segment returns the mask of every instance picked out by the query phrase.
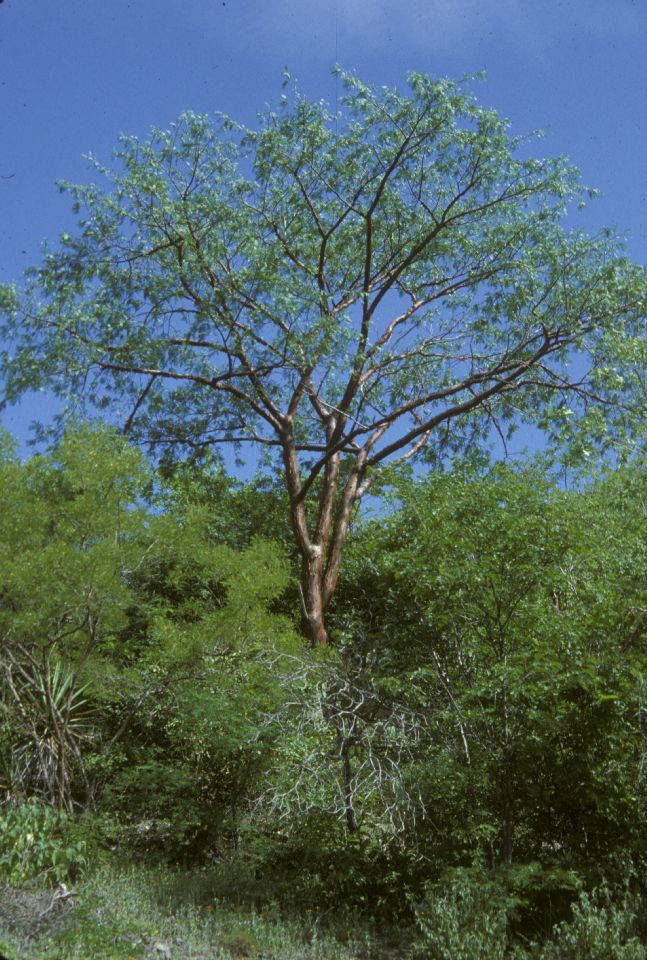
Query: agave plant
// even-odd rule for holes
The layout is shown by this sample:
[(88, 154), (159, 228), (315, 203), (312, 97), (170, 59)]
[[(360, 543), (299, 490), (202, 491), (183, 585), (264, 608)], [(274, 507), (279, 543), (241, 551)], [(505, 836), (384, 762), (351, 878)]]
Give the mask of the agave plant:
[(82, 742), (90, 737), (92, 732), (91, 716), (85, 696), (87, 685), (79, 685), (76, 673), (58, 661), (54, 662), (48, 657), (40, 665), (31, 655), (21, 661), (13, 654), (6, 666), (4, 699), (5, 715), (13, 730), (6, 777), (10, 782), (7, 786), (15, 792), (36, 794), (53, 807), (71, 812), (73, 805), (73, 783), (75, 771), (85, 778), (83, 767)]

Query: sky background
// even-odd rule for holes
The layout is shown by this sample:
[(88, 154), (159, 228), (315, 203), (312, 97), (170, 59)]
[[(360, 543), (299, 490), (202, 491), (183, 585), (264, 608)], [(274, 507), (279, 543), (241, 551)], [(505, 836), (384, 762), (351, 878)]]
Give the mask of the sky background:
[[(488, 80), (475, 86), (479, 101), (509, 117), (514, 134), (542, 128), (547, 135), (535, 148), (536, 154), (568, 155), (581, 170), (583, 181), (603, 194), (582, 216), (591, 232), (610, 224), (626, 235), (632, 258), (647, 263), (647, 0), (279, 0), (4, 0), (0, 6), (0, 283), (18, 281), (25, 267), (39, 260), (41, 242), (72, 226), (69, 202), (54, 186), (57, 179), (81, 182), (95, 178), (83, 156), (89, 152), (107, 161), (120, 133), (146, 135), (152, 126), (167, 127), (182, 110), (221, 111), (252, 125), (257, 112), (280, 99), (282, 70), (287, 67), (305, 94), (334, 104), (336, 91), (332, 70), (335, 61), (371, 83), (404, 87), (409, 70), (456, 78), (485, 70)], [(2, 420), (20, 441), (26, 436), (28, 421), (47, 416), (47, 399), (31, 396)]]

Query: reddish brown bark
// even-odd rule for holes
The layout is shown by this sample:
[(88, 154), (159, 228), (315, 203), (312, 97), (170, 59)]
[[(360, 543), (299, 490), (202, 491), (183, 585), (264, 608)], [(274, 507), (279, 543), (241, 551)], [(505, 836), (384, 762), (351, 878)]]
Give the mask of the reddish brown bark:
[(313, 646), (326, 645), (329, 640), (325, 622), (325, 609), (323, 593), (323, 559), (319, 547), (314, 546), (310, 557), (304, 558), (302, 565), (302, 589), (306, 627), (309, 639)]

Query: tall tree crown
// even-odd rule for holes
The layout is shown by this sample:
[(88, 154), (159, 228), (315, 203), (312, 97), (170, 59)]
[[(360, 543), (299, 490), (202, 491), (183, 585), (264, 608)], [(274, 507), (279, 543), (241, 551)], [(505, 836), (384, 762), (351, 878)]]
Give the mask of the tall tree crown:
[(224, 117), (184, 115), (167, 131), (155, 131), (147, 141), (122, 137), (115, 170), (96, 166), (110, 186), (67, 186), (80, 217), (78, 232), (61, 236), (60, 247), (31, 272), (25, 294), (4, 290), (6, 332), (16, 343), (12, 359), (5, 358), (6, 400), (12, 400), (39, 384), (116, 417), (130, 435), (165, 445), (254, 444), (277, 454), (286, 476), (296, 539), (305, 558), (327, 557), (331, 596), (352, 509), (385, 464), (470, 444), (496, 429), (502, 438), (524, 418), (552, 432), (622, 442), (631, 434), (644, 393), (646, 271), (626, 260), (611, 234), (590, 237), (563, 227), (567, 207), (585, 196), (575, 169), (563, 159), (528, 159), (525, 139), (512, 137), (502, 117), (477, 105), (463, 84), (412, 74), (408, 93), (370, 87), (345, 74), (346, 91), (338, 117), (295, 92), (249, 130)]
[[(76, 235), (62, 234), (60, 246), (30, 276), (29, 290), (9, 322), (18, 348), (7, 372), (7, 398), (39, 382), (77, 399), (80, 391), (102, 409), (114, 405), (129, 431), (162, 441), (280, 443), (277, 434), (291, 423), (299, 446), (327, 457), (326, 429), (335, 413), (337, 449), (352, 452), (369, 441), (372, 464), (422, 443), (431, 428), (476, 408), (504, 422), (537, 404), (573, 408), (573, 398), (563, 401), (564, 389), (575, 389), (583, 401), (608, 391), (625, 400), (632, 385), (628, 346), (644, 312), (644, 273), (620, 257), (611, 236), (592, 238), (562, 229), (566, 206), (583, 193), (575, 169), (562, 159), (524, 159), (524, 139), (510, 137), (504, 119), (478, 106), (460, 84), (413, 74), (408, 96), (389, 89), (373, 90), (348, 74), (340, 117), (297, 94), (260, 118), (257, 130), (246, 130), (228, 119), (185, 114), (167, 131), (155, 131), (147, 142), (124, 136), (113, 171), (95, 164), (110, 187), (65, 185), (81, 218)], [(579, 347), (594, 361), (576, 384), (566, 368)], [(608, 376), (622, 342), (625, 377)]]

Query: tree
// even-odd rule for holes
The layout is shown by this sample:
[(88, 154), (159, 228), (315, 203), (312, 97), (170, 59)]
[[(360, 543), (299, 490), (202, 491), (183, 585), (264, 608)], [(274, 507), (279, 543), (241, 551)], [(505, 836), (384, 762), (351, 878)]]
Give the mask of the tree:
[[(70, 429), (51, 454), (20, 463), (0, 434), (0, 591), (0, 788), (15, 796), (26, 792), (70, 813), (75, 806), (93, 807), (107, 780), (113, 795), (134, 793), (143, 805), (154, 794), (158, 809), (171, 802), (179, 783), (193, 812), (216, 802), (237, 782), (246, 763), (250, 769), (264, 757), (253, 726), (254, 710), (264, 713), (280, 700), (278, 682), (257, 660), (259, 649), (290, 650), (296, 642), (288, 619), (267, 609), (286, 587), (288, 568), (277, 546), (256, 539), (240, 551), (225, 545), (223, 530), (210, 531), (203, 506), (185, 501), (181, 489), (149, 506), (152, 472), (139, 451), (112, 430)], [(159, 784), (167, 773), (168, 782), (163, 792)], [(183, 822), (192, 820), (186, 808)]]
[(137, 503), (150, 479), (140, 453), (122, 439), (104, 431), (68, 433), (50, 457), (35, 457), (25, 464), (18, 463), (8, 444), (0, 460), (0, 496), (5, 507), (0, 518), (0, 664), (3, 676), (0, 693), (3, 741), (0, 762), (6, 788), (38, 794), (54, 806), (72, 811), (74, 779), (82, 780), (86, 802), (91, 803), (91, 787), (83, 756), (95, 735), (97, 689), (116, 679), (109, 657), (113, 638), (127, 623), (127, 609), (135, 599), (127, 580), (148, 554), (147, 514)]
[(645, 271), (627, 261), (610, 233), (591, 238), (561, 225), (569, 203), (585, 195), (573, 167), (563, 160), (526, 159), (526, 139), (510, 136), (503, 118), (478, 106), (461, 84), (411, 74), (409, 94), (369, 87), (348, 74), (340, 116), (296, 93), (250, 131), (221, 116), (216, 123), (190, 113), (144, 142), (123, 137), (115, 171), (96, 165), (111, 187), (65, 185), (80, 216), (77, 234), (62, 234), (59, 248), (30, 273), (25, 291), (0, 290), (12, 356), (5, 356), (5, 402), (15, 401), (26, 390), (41, 386), (119, 419), (128, 435), (169, 448), (252, 444), (280, 464), (289, 498), (291, 525), (302, 563), (302, 603), (312, 643), (327, 642), (326, 613), (335, 590), (353, 510), (387, 465), (466, 448), (496, 429), (502, 437), (521, 420), (533, 421), (553, 435), (587, 435), (600, 444), (625, 438), (644, 388)]
[[(547, 870), (542, 882), (568, 881), (567, 870), (600, 881), (600, 874), (622, 879), (629, 866), (644, 861), (645, 843), (640, 829), (645, 801), (644, 683), (642, 666), (646, 620), (645, 468), (639, 462), (579, 491), (560, 490), (536, 467), (517, 469), (500, 464), (484, 476), (465, 469), (399, 485), (400, 507), (386, 518), (361, 525), (347, 556), (347, 574), (334, 611), (338, 631), (352, 636), (355, 657), (364, 635), (364, 656), (372, 660), (371, 685), (387, 689), (400, 709), (414, 710), (426, 717), (415, 765), (417, 783), (431, 822), (442, 823), (443, 840), (433, 833), (426, 841), (444, 866), (469, 863), (475, 855), (495, 867), (539, 863)], [(425, 845), (423, 824), (416, 840)], [(538, 894), (541, 874), (532, 880)]]

